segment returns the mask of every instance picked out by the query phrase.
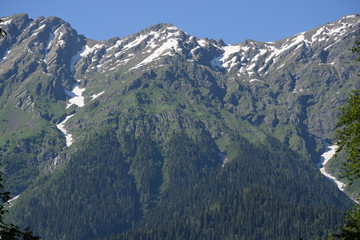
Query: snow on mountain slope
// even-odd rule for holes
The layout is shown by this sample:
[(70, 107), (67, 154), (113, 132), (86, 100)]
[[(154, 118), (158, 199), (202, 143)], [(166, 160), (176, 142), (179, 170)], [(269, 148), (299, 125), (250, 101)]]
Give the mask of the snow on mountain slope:
[[(280, 57), (293, 55), (298, 50), (306, 49), (318, 46), (326, 50), (333, 46), (343, 37), (355, 31), (359, 31), (360, 15), (348, 15), (333, 23), (330, 23), (310, 31), (304, 32), (288, 38), (274, 42), (263, 43), (250, 40), (240, 44), (221, 46), (217, 46), (222, 49), (222, 54), (213, 58), (210, 62), (212, 67), (216, 70), (224, 69), (227, 71), (231, 71), (236, 65), (239, 70), (237, 74), (245, 74), (249, 76), (256, 74), (260, 76), (265, 75), (270, 68), (276, 66), (275, 63), (279, 62)], [(207, 45), (203, 41), (200, 47), (206, 47)]]
[[(200, 39), (190, 35), (170, 24), (160, 24), (154, 25), (140, 32), (121, 39), (115, 38), (103, 41), (95, 41), (80, 35), (66, 23), (62, 20), (54, 17), (46, 18), (42, 17), (32, 20), (25, 16), (4, 18), (6, 22), (4, 28), (14, 25), (21, 30), (14, 41), (2, 40), (0, 51), (1, 61), (0, 76), (10, 76), (19, 68), (24, 69), (24, 79), (34, 73), (41, 75), (41, 78), (51, 78), (54, 82), (52, 87), (47, 87), (60, 99), (65, 100), (67, 95), (58, 89), (70, 89), (77, 79), (83, 79), (88, 92), (77, 93), (78, 97), (84, 95), (83, 105), (103, 91), (102, 86), (109, 78), (115, 82), (119, 75), (130, 74), (136, 74), (165, 65), (188, 63), (205, 69), (214, 70), (224, 77), (230, 86), (230, 81), (249, 83), (256, 86), (260, 84), (279, 84), (277, 74), (282, 74), (292, 82), (286, 86), (288, 92), (294, 94), (304, 93), (312, 86), (301, 84), (297, 79), (299, 74), (316, 65), (337, 70), (340, 63), (338, 56), (345, 46), (338, 47), (348, 38), (352, 37), (360, 31), (360, 15), (348, 15), (335, 22), (326, 24), (315, 29), (308, 31), (274, 42), (259, 42), (252, 40), (247, 40), (239, 44), (227, 45), (220, 40)], [(23, 60), (27, 58), (29, 65), (22, 66)], [(320, 77), (315, 75), (310, 75), (315, 79)], [(129, 78), (120, 80), (126, 82)], [(104, 98), (105, 94), (97, 100)]]
[[(134, 98), (125, 99), (130, 104), (147, 104), (156, 99), (163, 106), (163, 98), (155, 99), (159, 95), (151, 89), (169, 90), (187, 94), (184, 101), (196, 101), (210, 103), (207, 110), (213, 112), (212, 108), (233, 114), (236, 119), (241, 119), (275, 135), (282, 142), (289, 145), (295, 152), (308, 153), (305, 142), (309, 134), (313, 134), (315, 140), (327, 137), (332, 133), (337, 110), (341, 105), (351, 88), (359, 86), (356, 82), (357, 67), (350, 49), (360, 31), (358, 15), (349, 15), (335, 22), (274, 42), (260, 42), (249, 40), (233, 45), (227, 45), (220, 40), (200, 39), (186, 33), (170, 24), (158, 24), (124, 38), (114, 38), (103, 41), (95, 41), (78, 34), (69, 24), (55, 17), (30, 19), (25, 14), (6, 18), (2, 26), (11, 36), (0, 41), (0, 104), (7, 104), (9, 109), (17, 109), (24, 110), (35, 119), (43, 121), (49, 126), (48, 132), (55, 131), (52, 135), (58, 137), (53, 142), (61, 141), (61, 149), (65, 146), (71, 146), (73, 139), (81, 139), (83, 129), (91, 128), (96, 122), (121, 114), (127, 114), (127, 106), (117, 112), (112, 109), (123, 103), (122, 98), (130, 93), (144, 89), (149, 95), (134, 95)], [(221, 129), (212, 129), (211, 123), (208, 127), (213, 137), (220, 136)], [(43, 154), (48, 159), (58, 157), (50, 148), (49, 153)], [(177, 108), (181, 111), (186, 111), (182, 102)], [(75, 85), (77, 79), (81, 79), (81, 85)]]
[[(359, 29), (360, 17), (357, 15), (350, 15), (342, 18), (336, 22), (327, 24), (315, 29), (305, 32), (274, 42), (259, 42), (252, 40), (248, 40), (242, 43), (232, 45), (228, 45), (208, 39), (198, 39), (190, 35), (170, 24), (160, 24), (154, 25), (140, 32), (121, 39), (117, 38), (99, 42), (92, 41), (87, 41), (81, 54), (72, 60), (72, 66), (75, 66), (74, 62), (80, 65), (87, 65), (82, 67), (88, 73), (114, 71), (120, 68), (124, 68), (128, 71), (132, 71), (153, 66), (161, 66), (166, 57), (182, 56), (198, 64), (211, 67), (217, 71), (234, 72), (239, 76), (246, 76), (250, 79), (255, 77), (260, 78), (265, 75), (274, 70), (282, 67), (286, 61), (303, 52), (307, 53), (310, 48), (319, 49), (326, 51), (347, 35)], [(57, 42), (61, 41), (60, 36), (54, 35)], [(48, 42), (49, 47), (55, 41)]]
[(331, 181), (335, 183), (339, 189), (339, 190), (344, 191), (344, 190), (346, 186), (343, 182), (341, 182), (329, 173), (326, 170), (325, 166), (328, 161), (334, 156), (338, 147), (337, 145), (333, 145), (331, 146), (327, 143), (325, 141), (325, 150), (323, 154), (321, 156), (319, 164), (318, 162), (318, 167), (321, 173)]
[[(83, 107), (85, 105), (83, 93), (86, 89), (84, 88), (80, 88), (79, 85), (80, 81), (77, 82), (79, 83), (74, 84), (73, 89), (70, 91), (66, 89), (64, 89), (64, 90), (66, 94), (69, 98), (69, 102), (66, 107), (66, 109), (73, 105), (75, 105), (79, 107)], [(74, 140), (71, 134), (65, 129), (65, 125), (67, 121), (75, 115), (75, 113), (72, 114), (67, 116), (63, 121), (56, 125), (56, 126), (64, 135), (66, 139), (66, 145), (68, 148), (72, 144)], [(94, 98), (93, 99), (101, 95), (103, 92), (98, 95), (94, 96)]]
[(149, 28), (139, 33), (127, 37), (123, 39), (117, 39), (111, 42), (105, 41), (96, 43), (92, 46), (88, 45), (85, 46), (85, 50), (81, 53), (81, 58), (87, 59), (83, 61), (90, 63), (90, 67), (86, 71), (99, 71), (104, 72), (110, 70), (114, 70), (122, 66), (129, 66), (128, 70), (133, 70), (138, 68), (155, 62), (161, 58), (167, 56), (173, 56), (177, 54), (183, 54), (182, 39), (190, 36), (179, 29), (169, 24), (159, 24)]
[(68, 132), (65, 128), (65, 123), (72, 117), (73, 117), (74, 114), (70, 115), (68, 115), (63, 121), (56, 125), (57, 128), (64, 134), (66, 141), (66, 145), (67, 147), (71, 146), (72, 142), (73, 144), (73, 139), (72, 134), (68, 133)]

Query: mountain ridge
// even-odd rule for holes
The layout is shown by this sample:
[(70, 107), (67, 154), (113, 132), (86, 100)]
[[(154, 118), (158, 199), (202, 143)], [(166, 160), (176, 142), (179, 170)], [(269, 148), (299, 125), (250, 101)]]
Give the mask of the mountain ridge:
[[(11, 37), (0, 40), (0, 83), (1, 159), (4, 164), (7, 188), (21, 197), (13, 203), (13, 217), (22, 224), (30, 224), (33, 216), (36, 231), (50, 239), (63, 239), (68, 234), (76, 239), (105, 236), (109, 234), (142, 234), (149, 237), (165, 228), (173, 229), (177, 223), (198, 237), (207, 238), (194, 229), (210, 232), (215, 227), (202, 217), (213, 219), (226, 216), (227, 206), (244, 213), (248, 203), (260, 215), (259, 219), (240, 214), (238, 220), (254, 225), (255, 230), (234, 225), (233, 218), (224, 218), (230, 232), (224, 233), (229, 239), (237, 234), (255, 239), (274, 238), (301, 238), (302, 226), (308, 226), (307, 236), (323, 236), (330, 230), (318, 224), (321, 218), (335, 228), (342, 220), (341, 209), (351, 206), (351, 201), (320, 174), (316, 167), (323, 145), (322, 138), (331, 139), (338, 111), (352, 88), (360, 87), (357, 78), (359, 64), (350, 50), (356, 36), (360, 34), (360, 15), (351, 15), (309, 31), (270, 43), (264, 43), (251, 40), (228, 46), (221, 40), (199, 39), (170, 24), (157, 24), (127, 37), (96, 41), (79, 34), (67, 23), (56, 17), (29, 19), (25, 13), (4, 18), (2, 26)], [(287, 218), (283, 231), (273, 232), (267, 214)], [(67, 215), (53, 210), (52, 206), (76, 211), (83, 208), (84, 214)], [(58, 227), (58, 220), (65, 218), (79, 227), (63, 226), (65, 233)], [(278, 214), (275, 207), (277, 201), (288, 206), (286, 213)], [(165, 219), (170, 221), (159, 228), (152, 224)], [(43, 220), (45, 211), (52, 220), (46, 224)], [(291, 219), (292, 214), (297, 215), (306, 214), (305, 218)], [(113, 214), (107, 221), (102, 211)], [(142, 223), (148, 226), (147, 231), (139, 229)], [(265, 196), (277, 192), (268, 202)], [(96, 202), (102, 208), (97, 208), (90, 201)], [(217, 232), (214, 238), (225, 237)], [(200, 198), (193, 193), (194, 188), (198, 191)], [(112, 202), (107, 196), (113, 196), (116, 201)], [(323, 203), (327, 210), (320, 207), (319, 202)], [(216, 180), (212, 189), (211, 178)], [(267, 229), (261, 236), (261, 228)], [(306, 211), (311, 212), (313, 217), (307, 215)], [(325, 218), (324, 213), (334, 218)]]
[[(284, 113), (283, 104), (289, 108), (296, 107), (300, 113), (286, 117), (296, 125), (302, 119), (301, 114), (304, 110), (301, 103), (312, 103), (315, 94), (308, 90), (315, 83), (303, 81), (313, 72), (304, 69), (312, 69), (316, 63), (318, 70), (327, 73), (316, 77), (320, 79), (325, 77), (328, 82), (342, 81), (341, 73), (346, 71), (337, 60), (333, 59), (332, 53), (327, 51), (342, 36), (352, 36), (359, 31), (359, 15), (348, 15), (333, 23), (329, 23), (309, 31), (271, 43), (265, 43), (250, 41), (232, 45), (226, 45), (221, 41), (201, 39), (191, 36), (171, 24), (155, 24), (144, 30), (124, 38), (114, 38), (102, 41), (95, 41), (76, 34), (76, 31), (71, 29), (69, 24), (56, 17), (29, 19), (27, 14), (19, 14), (4, 19), (3, 27), (14, 37), (2, 40), (0, 51), (5, 55), (0, 63), (3, 67), (1, 73), (3, 79), (26, 79), (40, 68), (44, 76), (38, 76), (34, 78), (54, 79), (52, 83), (39, 83), (33, 91), (37, 94), (50, 95), (54, 102), (67, 100), (65, 92), (72, 89), (79, 79), (79, 88), (92, 85), (93, 89), (87, 87), (85, 93), (85, 102), (89, 101), (87, 96), (104, 92), (101, 97), (105, 97), (107, 93), (101, 89), (103, 84), (111, 85), (114, 79), (122, 78), (125, 85), (129, 82), (127, 74), (132, 78), (140, 71), (147, 71), (148, 67), (156, 68), (168, 65), (178, 61), (186, 62), (209, 73), (210, 80), (205, 80), (205, 85), (212, 86), (218, 93), (223, 92), (219, 100), (222, 102), (219, 107), (229, 106), (231, 111), (244, 112), (240, 117), (256, 125), (262, 125), (264, 130), (275, 127), (280, 122), (289, 121), (278, 117)], [(24, 67), (20, 75), (12, 75), (25, 60), (10, 61), (14, 52), (9, 46), (18, 32), (9, 27), (13, 20), (17, 29), (28, 29), (18, 36), (22, 49), (26, 49), (23, 45), (28, 41), (28, 53), (22, 52), (22, 59), (32, 59), (35, 51), (38, 60)], [(334, 125), (333, 114), (329, 124), (323, 125), (319, 117), (315, 115), (308, 116), (309, 121), (305, 127), (318, 138), (329, 138)], [(261, 100), (261, 94), (256, 101), (266, 101), (278, 109), (265, 116), (255, 105), (239, 105), (239, 99), (244, 98), (248, 102), (258, 94), (258, 88), (271, 97)], [(33, 111), (35, 96), (25, 92), (17, 94), (15, 106)], [(39, 112), (45, 119), (58, 123), (65, 118), (64, 112), (59, 114)], [(295, 133), (285, 134), (280, 130), (278, 139), (290, 145)], [(312, 49), (308, 38), (320, 40), (320, 50)], [(90, 80), (82, 81), (81, 79), (95, 79), (91, 75), (97, 73), (103, 81)], [(285, 96), (280, 99), (282, 93), (299, 95), (299, 99), (292, 100), (293, 96)], [(294, 150), (309, 152), (304, 146), (293, 146)], [(39, 35), (42, 40), (41, 45), (36, 46), (32, 44)], [(335, 97), (334, 104), (339, 107), (344, 100)], [(141, 81), (137, 80), (124, 89), (136, 87)], [(246, 90), (241, 97), (238, 92), (232, 92), (237, 88)], [(154, 71), (150, 70), (148, 77), (154, 76)], [(340, 77), (334, 77), (334, 69)], [(1, 93), (7, 86), (2, 84)], [(50, 28), (45, 26), (53, 22)], [(282, 45), (281, 51), (276, 49)], [(260, 103), (264, 106), (268, 103)], [(30, 34), (31, 28), (34, 33)]]

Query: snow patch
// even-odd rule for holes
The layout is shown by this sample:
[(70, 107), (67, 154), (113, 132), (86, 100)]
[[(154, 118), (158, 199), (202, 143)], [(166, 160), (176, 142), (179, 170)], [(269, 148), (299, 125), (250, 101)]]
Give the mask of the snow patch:
[(320, 42), (321, 41), (325, 40), (325, 38), (321, 38), (321, 39), (318, 38), (322, 35), (321, 34), (324, 30), (324, 28), (322, 27), (318, 29), (316, 33), (312, 36), (312, 40), (313, 42), (316, 41), (317, 38)]
[(330, 47), (331, 47), (335, 45), (340, 41), (338, 40), (336, 41), (332, 44), (331, 44), (328, 46), (323, 49), (327, 51)]
[(242, 51), (247, 52), (249, 51), (251, 47), (250, 46), (246, 46), (242, 48)]
[(202, 47), (206, 47), (208, 44), (208, 42), (207, 41), (203, 39), (199, 39), (198, 41), (197, 39), (197, 43)]
[(104, 93), (106, 91), (103, 91), (97, 94), (92, 95), (91, 98), (92, 98), (91, 101), (95, 99)]
[[(74, 86), (74, 88), (70, 91), (66, 89), (64, 89), (67, 96), (70, 97), (68, 105), (65, 107), (67, 108), (71, 106), (73, 104), (77, 105), (79, 107), (83, 107), (84, 105), (84, 98), (82, 94), (85, 90), (85, 88), (79, 88), (79, 80)], [(75, 115), (75, 112), (74, 114), (68, 115), (63, 121), (56, 125), (56, 126), (65, 136), (66, 142), (66, 146), (69, 147), (73, 142), (72, 134), (68, 133), (66, 129), (65, 128), (65, 124), (69, 119)]]
[(338, 147), (337, 145), (333, 145), (331, 146), (327, 143), (325, 141), (325, 152), (321, 155), (320, 160), (319, 164), (318, 162), (318, 167), (321, 173), (331, 181), (334, 182), (341, 191), (345, 191), (344, 190), (346, 186), (345, 184), (337, 180), (336, 178), (326, 171), (325, 166), (328, 161), (334, 156)]
[(54, 163), (54, 166), (56, 166), (58, 162), (59, 157), (57, 157), (59, 156), (55, 157), (54, 161), (53, 165)]
[(46, 25), (45, 24), (41, 25), (38, 29), (38, 31), (44, 28), (45, 28)]
[(304, 91), (301, 87), (299, 90), (295, 89), (291, 92), (293, 93), (299, 93)]
[(65, 91), (66, 95), (70, 97), (68, 105), (67, 104), (66, 109), (70, 107), (70, 106), (74, 104), (78, 106), (79, 107), (83, 107), (84, 105), (84, 98), (82, 95), (82, 94), (85, 90), (85, 88), (81, 88), (79, 87), (79, 83), (76, 83), (74, 86), (72, 91), (71, 92), (65, 89)]
[(12, 19), (9, 19), (9, 20), (1, 22), (0, 25), (9, 25), (12, 21)]
[(66, 146), (68, 147), (73, 143), (73, 139), (71, 134), (69, 134), (65, 128), (65, 124), (70, 118), (74, 116), (74, 114), (67, 116), (62, 122), (56, 125), (57, 128), (65, 135), (66, 141)]
[(286, 51), (292, 48), (302, 42), (307, 42), (305, 39), (304, 33), (298, 33), (295, 38), (292, 39), (290, 44), (287, 44), (288, 41), (286, 41), (284, 45), (283, 45), (279, 48), (277, 48), (273, 46), (269, 46), (268, 49), (273, 52), (266, 58), (265, 63), (266, 65), (272, 58), (275, 63), (277, 61), (274, 58), (280, 55)]
[(107, 49), (107, 51), (110, 51), (114, 49), (120, 47), (118, 46), (122, 46), (120, 45), (125, 41), (123, 40), (118, 40), (113, 46)]
[(223, 47), (224, 52), (223, 56), (223, 60), (224, 60), (228, 59), (230, 55), (235, 53), (240, 52), (241, 48), (241, 46), (239, 45), (231, 45)]
[(80, 54), (81, 57), (85, 57), (91, 53), (95, 51), (104, 47), (106, 45), (102, 44), (98, 44), (94, 45), (91, 49), (88, 45), (86, 45), (84, 50)]
[(250, 83), (255, 82), (262, 82), (262, 80), (256, 79), (252, 79), (249, 81)]
[[(221, 59), (220, 60), (222, 63), (222, 67), (226, 68), (229, 70), (230, 70), (238, 63), (237, 61), (237, 57), (235, 56), (228, 60), (232, 54), (239, 52), (240, 52), (241, 48), (241, 46), (239, 45), (231, 45), (223, 47), (224, 52)], [(229, 61), (226, 61), (227, 60)]]
[(253, 63), (246, 68), (246, 69), (248, 72), (251, 71), (255, 68), (256, 64), (257, 63)]
[(179, 44), (178, 40), (174, 39), (175, 38), (170, 38), (161, 46), (154, 51), (151, 55), (146, 58), (141, 62), (134, 67), (128, 70), (130, 70), (135, 69), (152, 62), (161, 56), (165, 56), (168, 55), (173, 56), (174, 54), (174, 52), (181, 52), (181, 48), (179, 48)]
[(219, 153), (220, 158), (221, 156), (222, 165), (220, 166), (224, 167), (228, 160), (226, 155), (224, 154), (226, 153), (220, 152)]
[(123, 49), (124, 50), (130, 49), (136, 46), (142, 42), (142, 41), (148, 37), (148, 35), (141, 35), (139, 36), (133, 41), (124, 46)]
[(189, 55), (193, 54), (191, 55), (193, 55), (196, 50), (202, 48), (199, 46), (197, 46), (191, 50)]
[(19, 198), (20, 194), (14, 197), (8, 201), (9, 205), (9, 207), (12, 207), (13, 206), (13, 202)]
[(231, 57), (231, 55), (235, 53), (240, 52), (241, 48), (241, 46), (239, 45), (230, 45), (219, 48), (221, 49), (224, 51), (223, 54), (211, 60), (210, 63), (213, 68), (218, 71), (219, 70), (222, 68), (226, 68), (226, 69), (230, 70), (235, 66), (238, 64), (237, 57), (238, 56), (235, 56)]
[(10, 54), (11, 50), (7, 50), (9, 51), (6, 51), (3, 58), (1, 59), (0, 60), (1, 61), (5, 60), (8, 56)]

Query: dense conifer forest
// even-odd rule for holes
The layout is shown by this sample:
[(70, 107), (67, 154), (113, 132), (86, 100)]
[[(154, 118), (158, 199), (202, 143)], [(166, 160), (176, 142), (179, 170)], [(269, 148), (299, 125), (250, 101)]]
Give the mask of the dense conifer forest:
[[(33, 189), (31, 195), (23, 197), (17, 205), (15, 216), (20, 222), (30, 225), (35, 229), (49, 229), (37, 233), (47, 239), (216, 239), (271, 239), (275, 236), (279, 239), (308, 239), (315, 236), (323, 237), (335, 230), (327, 228), (342, 223), (343, 211), (340, 202), (347, 198), (341, 192), (335, 197), (327, 197), (328, 185), (324, 184), (322, 176), (312, 173), (317, 170), (308, 163), (295, 160), (299, 157), (285, 148), (282, 144), (274, 139), (267, 139), (265, 144), (254, 145), (239, 136), (234, 136), (233, 156), (228, 156), (228, 162), (224, 165), (217, 151), (212, 138), (203, 133), (190, 136), (184, 133), (174, 132), (165, 143), (166, 147), (158, 149), (150, 134), (134, 137), (126, 133), (110, 130), (97, 134), (90, 134), (72, 155), (61, 171), (40, 180)], [(303, 182), (310, 182), (314, 184), (308, 185)]]

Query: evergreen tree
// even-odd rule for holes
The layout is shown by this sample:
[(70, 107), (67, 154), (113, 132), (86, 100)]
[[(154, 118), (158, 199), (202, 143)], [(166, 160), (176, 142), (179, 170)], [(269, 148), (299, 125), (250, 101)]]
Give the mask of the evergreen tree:
[[(338, 128), (336, 132), (337, 142), (339, 146), (338, 152), (343, 149), (346, 151), (347, 155), (346, 161), (344, 165), (344, 176), (350, 180), (350, 184), (356, 179), (360, 178), (360, 89), (356, 89), (349, 98), (344, 106), (340, 110), (339, 120), (337, 126)], [(347, 214), (345, 225), (340, 228), (340, 234), (333, 235), (331, 239), (352, 240), (360, 239), (360, 204), (356, 204), (352, 211)], [(360, 55), (360, 41), (356, 41), (356, 47), (352, 50)], [(360, 61), (360, 57), (356, 60)]]
[[(344, 106), (340, 108), (340, 114), (338, 120), (337, 126), (338, 128), (336, 132), (337, 143), (339, 146), (338, 152), (343, 149), (346, 151), (347, 155), (346, 161), (344, 165), (344, 177), (350, 179), (350, 185), (354, 179), (360, 178), (360, 89), (357, 89), (352, 93)], [(354, 52), (360, 54), (360, 40), (355, 42), (355, 47), (351, 50)], [(360, 56), (356, 59), (360, 62)]]
[(348, 240), (360, 240), (360, 208), (358, 203), (350, 213), (346, 216), (346, 222), (345, 226), (340, 229), (341, 233), (340, 234), (334, 235), (335, 239)]
[[(344, 106), (340, 109), (340, 113), (339, 120), (337, 126), (338, 128), (336, 132), (337, 142), (339, 146), (338, 152), (343, 149), (348, 153), (344, 168), (344, 176), (350, 180), (350, 184), (354, 180), (360, 177), (360, 89), (358, 89), (352, 93)], [(356, 41), (356, 45), (352, 50), (360, 55), (360, 41)], [(360, 56), (356, 59), (360, 62)]]
[(344, 165), (344, 177), (348, 178), (351, 182), (356, 179), (360, 177), (360, 88), (352, 93), (346, 104), (340, 109), (340, 113), (339, 120), (337, 125), (339, 128), (336, 132), (336, 136), (338, 140), (337, 143), (339, 146), (339, 152), (342, 148), (347, 152), (347, 156), (346, 161)]
[(2, 184), (3, 179), (1, 175), (0, 176), (0, 194), (1, 198), (0, 211), (0, 239), (7, 240), (36, 240), (41, 238), (32, 235), (34, 234), (31, 232), (29, 227), (27, 228), (23, 231), (20, 230), (18, 226), (15, 225), (10, 223), (6, 223), (4, 219), (4, 214), (7, 212), (5, 204), (9, 204), (8, 202), (10, 199), (10, 193), (4, 190), (4, 188)]

